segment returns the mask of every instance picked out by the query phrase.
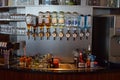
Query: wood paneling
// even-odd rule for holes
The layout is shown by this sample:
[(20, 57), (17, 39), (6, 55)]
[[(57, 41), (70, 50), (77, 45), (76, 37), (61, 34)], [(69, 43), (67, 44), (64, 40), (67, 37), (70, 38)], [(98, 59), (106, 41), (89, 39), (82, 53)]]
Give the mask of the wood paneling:
[(0, 80), (119, 80), (120, 74), (120, 72), (118, 71), (104, 72), (86, 73), (88, 72), (84, 73), (73, 73), (75, 72), (71, 73), (51, 73), (47, 72), (49, 73), (45, 72), (47, 73), (42, 72), (44, 73), (40, 72), (31, 72), (19, 71), (5, 70), (0, 70)]

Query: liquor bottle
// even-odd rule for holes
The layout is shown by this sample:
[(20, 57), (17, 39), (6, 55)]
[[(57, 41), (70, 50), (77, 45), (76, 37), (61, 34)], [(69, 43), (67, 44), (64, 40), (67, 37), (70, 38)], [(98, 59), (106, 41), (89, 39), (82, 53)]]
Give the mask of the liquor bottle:
[(30, 39), (31, 28), (32, 24), (32, 15), (31, 14), (27, 14), (26, 18), (26, 22), (28, 31), (27, 30), (28, 39)]
[(76, 27), (73, 34), (72, 33), (73, 39), (74, 41), (78, 35), (76, 29)]
[(50, 28), (51, 24), (51, 16), (49, 11), (46, 11), (45, 14), (45, 24), (46, 28)]
[(44, 13), (40, 11), (38, 17), (38, 25), (40, 29), (39, 36), (41, 39), (41, 41), (44, 35), (44, 23), (45, 25), (44, 20)]
[(65, 27), (70, 28), (72, 25), (72, 17), (70, 16), (72, 16), (71, 13), (72, 12), (66, 12), (65, 15)]
[(65, 17), (64, 19), (65, 16), (63, 11), (60, 11), (58, 14), (58, 24), (60, 32), (59, 33), (60, 40), (62, 40), (63, 36), (64, 36), (63, 29), (65, 25)]
[(71, 36), (70, 31), (68, 28), (66, 35), (67, 40), (69, 40), (70, 36)]
[(79, 49), (77, 49), (73, 51), (74, 57), (73, 58), (75, 67), (77, 68), (78, 66), (79, 52)]
[(51, 5), (50, 0), (42, 0), (44, 5), (50, 5), (50, 3)]
[(81, 4), (81, 0), (73, 0), (74, 5), (80, 5)]
[(85, 23), (84, 30), (86, 39), (88, 39), (88, 38), (90, 34), (90, 29), (92, 26), (92, 18), (90, 14), (89, 15), (85, 15)]
[(84, 68), (85, 66), (84, 60), (83, 59), (83, 55), (82, 51), (80, 51), (79, 56), (78, 68)]
[(37, 32), (36, 33), (37, 27), (37, 16), (33, 15), (32, 18), (33, 31), (33, 36), (34, 40), (36, 40)]
[(50, 36), (50, 32), (51, 22), (51, 16), (49, 11), (46, 11), (45, 16), (45, 25), (47, 30), (46, 35), (46, 36), (48, 40)]
[(72, 0), (66, 0), (66, 5), (74, 5), (74, 1)]
[(82, 40), (84, 36), (84, 32), (85, 24), (85, 16), (83, 15), (79, 15), (78, 18), (78, 24), (79, 32), (80, 40)]
[(52, 35), (54, 39), (54, 41), (57, 35), (57, 27), (58, 23), (57, 16), (57, 12), (55, 11), (53, 11), (51, 15), (51, 23), (53, 24), (51, 24), (54, 30), (52, 34)]
[(63, 28), (65, 24), (65, 13), (62, 11), (61, 10), (58, 14), (58, 26), (61, 28)]

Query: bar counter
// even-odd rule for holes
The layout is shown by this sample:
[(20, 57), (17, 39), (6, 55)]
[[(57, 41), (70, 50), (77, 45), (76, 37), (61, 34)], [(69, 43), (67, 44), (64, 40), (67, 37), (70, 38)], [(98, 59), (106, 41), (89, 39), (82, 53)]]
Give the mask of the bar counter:
[(52, 69), (53, 68), (49, 69), (32, 69), (26, 68), (16, 67), (10, 66), (9, 68), (3, 67), (5, 66), (0, 66), (0, 80), (119, 80), (120, 78), (119, 79), (120, 75), (120, 69), (118, 68), (100, 68), (102, 67), (96, 68), (87, 68), (71, 69), (72, 70), (68, 69), (69, 70), (63, 69), (58, 69), (60, 68)]

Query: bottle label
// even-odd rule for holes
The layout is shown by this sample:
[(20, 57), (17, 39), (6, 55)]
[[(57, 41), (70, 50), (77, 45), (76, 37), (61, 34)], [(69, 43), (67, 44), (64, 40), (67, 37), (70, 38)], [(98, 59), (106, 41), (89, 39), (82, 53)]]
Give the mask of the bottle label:
[(79, 68), (84, 68), (85, 67), (85, 63), (79, 62), (78, 65)]
[(58, 24), (59, 23), (60, 24), (64, 24), (64, 18), (59, 18)]
[(57, 24), (57, 18), (52, 18), (52, 24)]
[(73, 27), (78, 26), (78, 20), (77, 19), (73, 19), (72, 24), (72, 26), (75, 26)]

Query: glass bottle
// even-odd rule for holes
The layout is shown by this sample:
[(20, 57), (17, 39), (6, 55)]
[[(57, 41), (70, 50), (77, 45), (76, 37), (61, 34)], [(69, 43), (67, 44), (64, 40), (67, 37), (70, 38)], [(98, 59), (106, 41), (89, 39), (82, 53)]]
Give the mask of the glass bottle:
[(75, 6), (76, 5), (81, 5), (81, 0), (73, 0)]
[(50, 3), (51, 5), (50, 0), (42, 0), (44, 5), (50, 5)]
[(68, 11), (65, 15), (65, 26), (67, 27), (67, 31), (66, 35), (67, 39), (68, 40), (71, 35), (70, 33), (70, 29), (72, 26), (72, 19), (71, 15), (73, 15), (69, 12)]
[(66, 0), (65, 4), (66, 2), (66, 5), (74, 5), (74, 4), (73, 0)]
[(48, 40), (50, 36), (50, 32), (51, 22), (51, 16), (49, 11), (46, 11), (45, 14), (45, 25), (47, 30), (46, 35), (46, 36)]
[(68, 11), (65, 15), (65, 26), (68, 28), (70, 28), (72, 24), (72, 19), (70, 11), (69, 13)]
[(55, 11), (54, 10), (51, 14), (51, 23), (53, 24), (50, 24), (54, 27), (57, 27), (58, 23), (57, 16), (57, 12)]
[(65, 0), (59, 0), (59, 5), (65, 5)]
[(60, 11), (58, 15), (58, 25), (60, 29), (59, 36), (61, 41), (62, 39), (62, 37), (64, 36), (63, 29), (64, 25), (65, 27), (65, 19), (64, 18), (65, 16), (63, 11)]
[(58, 15), (58, 23), (59, 27), (64, 27), (65, 19), (64, 18), (65, 16), (63, 11), (60, 11)]
[(31, 14), (27, 14), (26, 18), (26, 22), (28, 31), (27, 30), (28, 40), (30, 37), (31, 29), (30, 31), (32, 24), (32, 15)]
[(81, 41), (84, 36), (84, 32), (85, 22), (85, 16), (81, 14), (81, 15), (78, 16), (78, 23), (79, 33), (80, 39)]
[(90, 29), (92, 26), (92, 18), (90, 14), (86, 15), (85, 16), (85, 23), (84, 30), (86, 39), (88, 39), (88, 38), (90, 34)]
[(52, 26), (54, 29), (53, 33), (52, 34), (52, 35), (55, 41), (55, 37), (57, 36), (57, 31), (56, 31), (58, 23), (57, 16), (57, 12), (55, 11), (53, 11), (51, 15), (51, 20)]
[(36, 40), (37, 32), (36, 33), (37, 27), (37, 18), (34, 14), (32, 17), (32, 20), (33, 30), (33, 34), (34, 40)]
[(38, 17), (38, 25), (40, 29), (39, 36), (41, 39), (41, 41), (44, 35), (44, 13), (40, 11)]

